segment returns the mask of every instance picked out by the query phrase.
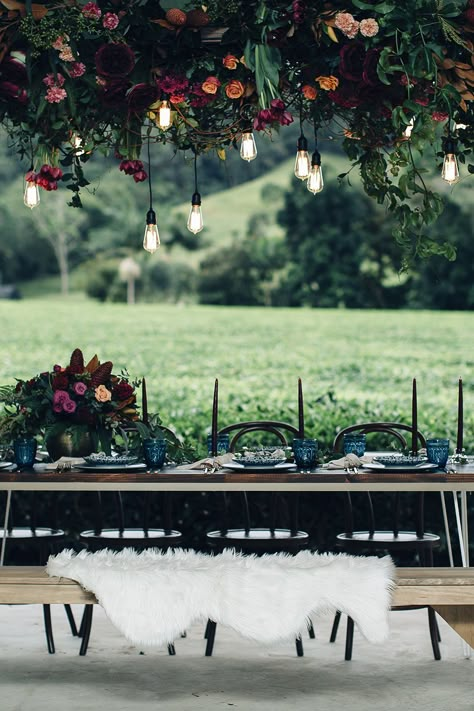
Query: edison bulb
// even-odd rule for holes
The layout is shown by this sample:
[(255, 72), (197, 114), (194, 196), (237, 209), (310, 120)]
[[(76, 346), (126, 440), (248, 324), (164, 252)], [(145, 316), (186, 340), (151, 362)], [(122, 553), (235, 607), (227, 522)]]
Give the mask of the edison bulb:
[(459, 171), (458, 162), (455, 153), (446, 153), (444, 158), (441, 176), (448, 184), (454, 184), (458, 182), (460, 176)]
[(202, 230), (204, 226), (201, 205), (199, 204), (192, 204), (191, 207), (187, 223), (187, 229), (192, 233), (196, 234)]
[(79, 135), (75, 134), (73, 134), (71, 139), (71, 143), (74, 149), (75, 156), (79, 156), (84, 154), (84, 151), (82, 139)]
[(158, 124), (161, 129), (164, 130), (168, 129), (171, 125), (171, 109), (168, 101), (163, 101), (159, 108), (158, 119)]
[(322, 191), (324, 186), (323, 175), (322, 169), (321, 165), (312, 165), (309, 176), (307, 182), (307, 188), (311, 193), (316, 194)]
[(243, 132), (242, 137), (240, 151), (240, 155), (242, 159), (249, 162), (255, 159), (257, 155), (257, 149), (255, 140), (254, 136), (252, 132)]
[(40, 204), (40, 195), (38, 185), (34, 182), (27, 181), (25, 184), (24, 197), (24, 203), (28, 208), (32, 209)]
[(311, 170), (310, 159), (309, 154), (307, 150), (298, 150), (296, 156), (294, 173), (297, 178), (304, 180), (308, 178)]

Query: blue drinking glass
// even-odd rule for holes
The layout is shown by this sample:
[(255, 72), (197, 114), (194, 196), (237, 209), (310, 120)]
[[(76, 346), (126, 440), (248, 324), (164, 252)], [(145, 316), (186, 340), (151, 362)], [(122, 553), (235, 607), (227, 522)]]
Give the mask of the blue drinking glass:
[[(226, 434), (217, 434), (217, 456), (219, 456), (229, 452), (230, 446), (230, 439), (229, 434), (225, 433)], [(207, 444), (208, 456), (212, 456), (212, 434), (207, 435)]]
[(37, 441), (33, 438), (21, 438), (14, 441), (13, 445), (15, 462), (19, 468), (32, 467), (35, 461), (37, 446)]
[(145, 461), (148, 467), (155, 470), (161, 469), (163, 467), (165, 460), (167, 448), (167, 440), (150, 438), (143, 441), (143, 449)]
[(314, 469), (317, 463), (318, 447), (318, 442), (316, 439), (304, 438), (294, 438), (292, 447), (295, 463), (300, 470), (310, 470)]
[(449, 447), (450, 443), (449, 439), (434, 438), (426, 440), (426, 446), (428, 461), (436, 464), (440, 467), (444, 467), (446, 465), (449, 455)]
[(366, 442), (366, 435), (359, 433), (348, 433), (344, 434), (344, 438), (343, 449), (345, 454), (353, 453), (359, 457), (363, 456), (365, 454)]

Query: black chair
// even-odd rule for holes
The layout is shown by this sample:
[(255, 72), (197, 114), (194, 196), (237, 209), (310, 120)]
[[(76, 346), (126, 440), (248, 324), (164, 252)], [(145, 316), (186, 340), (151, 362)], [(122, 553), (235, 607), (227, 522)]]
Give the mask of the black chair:
[[(353, 498), (350, 492), (345, 493), (345, 531), (337, 536), (337, 545), (346, 552), (353, 554), (371, 554), (379, 552), (387, 552), (394, 555), (410, 552), (417, 556), (420, 564), (426, 566), (433, 566), (433, 550), (440, 545), (440, 536), (424, 531), (424, 492), (416, 492), (416, 521), (415, 530), (400, 530), (400, 514), (401, 494), (398, 492), (391, 494), (384, 493), (380, 495), (386, 509), (389, 496), (388, 507), (392, 522), (391, 530), (380, 530), (376, 528), (375, 517), (375, 505), (376, 495), (365, 492), (368, 516), (368, 527), (364, 530), (355, 530)], [(407, 446), (406, 434), (411, 433), (413, 428), (405, 424), (389, 422), (376, 422), (350, 426), (340, 431), (333, 442), (333, 450), (339, 453), (342, 449), (344, 434), (356, 432), (367, 434), (382, 433), (396, 439), (398, 444), (405, 450)], [(441, 658), (439, 647), (439, 633), (434, 610), (428, 606), (429, 628), (434, 657), (437, 661)], [(352, 657), (354, 626), (353, 619), (348, 618), (346, 636), (345, 659), (349, 661)], [(341, 615), (337, 611), (329, 640), (335, 642)], [(426, 446), (425, 437), (417, 430), (417, 441), (422, 447)], [(412, 606), (410, 607), (395, 607), (391, 609), (397, 610), (418, 609)]]
[[(18, 550), (26, 548), (33, 548), (35, 557), (39, 565), (45, 565), (49, 555), (57, 551), (58, 545), (64, 543), (66, 536), (66, 532), (56, 526), (56, 510), (52, 515), (53, 519), (51, 527), (37, 526), (37, 514), (36, 495), (34, 491), (30, 498), (31, 514), (29, 526), (15, 526), (16, 515), (15, 504), (15, 496), (12, 491), (10, 502), (7, 533), (5, 544), (5, 557), (3, 564), (7, 562), (9, 556), (14, 548)], [(44, 624), (48, 653), (55, 654), (55, 646), (52, 625), (50, 604), (43, 604)], [(78, 632), (70, 604), (64, 604), (65, 610), (73, 636), (77, 636)], [(4, 531), (3, 524), (0, 530), (0, 547), (3, 546)]]
[[(281, 552), (295, 554), (309, 545), (309, 534), (298, 527), (298, 496), (297, 492), (284, 495), (272, 492), (270, 502), (265, 494), (262, 509), (268, 509), (268, 527), (252, 526), (252, 508), (259, 510), (256, 501), (250, 501), (246, 491), (237, 494), (240, 499), (238, 527), (232, 525), (233, 508), (231, 504), (236, 498), (231, 494), (223, 494), (221, 510), (221, 525), (219, 529), (209, 531), (206, 537), (208, 544), (214, 549), (221, 551), (226, 548), (234, 548), (242, 552), (259, 554)], [(266, 433), (271, 436), (273, 445), (289, 446), (294, 437), (304, 436), (301, 429), (285, 422), (268, 420), (238, 422), (217, 430), (218, 408), (218, 380), (215, 384), (212, 423), (213, 438), (217, 439), (218, 434), (230, 434), (230, 452), (235, 451), (240, 440), (251, 433)], [(216, 627), (216, 623), (210, 619), (207, 624), (205, 636), (207, 640), (206, 656), (212, 656)], [(296, 638), (296, 647), (298, 656), (303, 656), (303, 646), (301, 638)], [(300, 427), (302, 422), (302, 404), (301, 383), (299, 380)], [(308, 626), (310, 637), (314, 638), (314, 627), (310, 622)], [(277, 525), (282, 513), (286, 526)]]

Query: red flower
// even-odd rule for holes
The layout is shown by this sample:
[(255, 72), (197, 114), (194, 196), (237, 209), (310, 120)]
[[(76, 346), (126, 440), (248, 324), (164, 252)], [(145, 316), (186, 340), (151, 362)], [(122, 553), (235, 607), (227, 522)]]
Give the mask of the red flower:
[(362, 80), (363, 76), (364, 64), (366, 53), (364, 46), (358, 42), (343, 45), (339, 54), (340, 58), (339, 69), (339, 73), (341, 77), (348, 80), (357, 82)]
[(120, 109), (126, 105), (126, 95), (130, 85), (126, 79), (119, 78), (106, 82), (99, 94), (100, 100), (105, 107), (109, 109)]
[(148, 175), (145, 171), (141, 170), (134, 173), (133, 178), (136, 183), (145, 181), (148, 177)]
[(127, 382), (122, 380), (115, 385), (113, 389), (113, 397), (120, 401), (126, 400), (134, 394), (134, 391), (131, 385)]
[(68, 377), (65, 375), (61, 373), (59, 373), (53, 378), (52, 382), (52, 386), (53, 390), (64, 390), (68, 387), (69, 383)]
[(120, 43), (111, 43), (100, 46), (95, 55), (95, 62), (98, 73), (104, 76), (114, 78), (125, 77), (129, 75), (135, 66), (135, 56), (132, 50), (126, 44)]
[(159, 78), (156, 83), (158, 88), (162, 90), (165, 94), (180, 94), (187, 91), (189, 88), (189, 80), (185, 76), (179, 75), (166, 75), (166, 76)]
[(158, 87), (144, 83), (140, 83), (132, 87), (127, 94), (127, 100), (130, 109), (135, 112), (143, 112), (158, 99)]

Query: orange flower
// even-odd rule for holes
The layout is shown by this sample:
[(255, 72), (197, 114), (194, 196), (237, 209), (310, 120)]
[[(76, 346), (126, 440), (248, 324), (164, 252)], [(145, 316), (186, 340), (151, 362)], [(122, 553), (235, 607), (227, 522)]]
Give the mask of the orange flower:
[(202, 83), (201, 87), (204, 92), (208, 94), (216, 94), (217, 91), (221, 83), (216, 76), (210, 76)]
[(173, 104), (177, 104), (181, 103), (185, 101), (185, 96), (182, 94), (171, 94), (169, 97), (170, 102)]
[(336, 90), (339, 84), (338, 78), (332, 75), (328, 76), (322, 76), (316, 77), (315, 81), (319, 83), (320, 88), (328, 91), (332, 91)]
[(110, 391), (105, 387), (106, 386), (102, 384), (95, 388), (95, 399), (99, 402), (106, 402), (111, 400), (112, 395)]
[(317, 95), (317, 89), (313, 86), (308, 84), (304, 84), (302, 88), (302, 92), (305, 98), (309, 100), (313, 100), (316, 99)]
[(235, 80), (231, 80), (227, 85), (225, 89), (226, 95), (231, 99), (238, 99), (244, 94), (245, 88), (241, 81)]
[(223, 59), (223, 64), (227, 69), (234, 70), (236, 69), (239, 62), (239, 61), (234, 55), (230, 54), (227, 54)]

